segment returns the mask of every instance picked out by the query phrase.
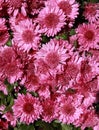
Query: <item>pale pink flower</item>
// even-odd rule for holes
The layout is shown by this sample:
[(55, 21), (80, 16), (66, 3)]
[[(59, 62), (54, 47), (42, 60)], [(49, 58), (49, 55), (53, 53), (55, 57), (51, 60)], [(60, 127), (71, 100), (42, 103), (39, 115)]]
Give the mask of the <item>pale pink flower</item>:
[(83, 50), (89, 50), (91, 48), (92, 49), (96, 49), (94, 48), (99, 49), (99, 44), (98, 46), (99, 38), (99, 32), (98, 34), (99, 30), (98, 31), (97, 26), (94, 24), (84, 24), (86, 23), (83, 24), (78, 26), (78, 28), (76, 30), (77, 35), (79, 44), (80, 45), (80, 49)]
[(7, 28), (5, 24), (5, 20), (6, 19), (0, 18), (0, 46), (2, 46), (6, 44), (9, 38), (9, 34)]
[[(60, 42), (57, 40), (51, 40), (50, 42), (42, 46), (42, 48), (36, 53), (35, 57), (38, 61), (40, 59), (44, 60), (44, 61), (47, 65), (49, 67), (50, 73), (54, 73), (61, 72), (63, 68), (63, 67), (66, 63), (66, 61), (69, 57), (68, 52), (67, 54), (67, 50), (64, 45), (65, 44), (61, 45), (60, 46)], [(64, 41), (60, 41), (63, 43), (64, 43)]]
[(18, 119), (19, 117), (20, 121), (21, 122), (28, 124), (32, 123), (36, 120), (40, 118), (40, 114), (42, 113), (42, 107), (40, 103), (38, 98), (33, 97), (31, 94), (27, 93), (26, 95), (20, 94), (19, 93), (17, 99), (15, 99), (14, 106), (12, 107), (14, 114), (14, 116)]
[(60, 30), (61, 32), (62, 27), (64, 27), (65, 23), (66, 25), (65, 20), (65, 16), (62, 10), (57, 7), (49, 8), (51, 7), (46, 7), (44, 8), (40, 11), (38, 16), (37, 21), (39, 24), (41, 28), (41, 32), (44, 33), (49, 37), (49, 36), (53, 36), (56, 35)]
[(99, 16), (99, 3), (85, 3), (84, 14), (85, 18), (88, 19), (89, 22), (96, 22), (94, 21), (98, 20)]
[(39, 27), (34, 25), (31, 20), (27, 19), (26, 20), (20, 21), (18, 25), (15, 26), (15, 30), (14, 35), (13, 44), (15, 44), (21, 48), (19, 49), (23, 49), (25, 51), (29, 51), (32, 47), (32, 49), (37, 50), (40, 46), (40, 38), (41, 40), (39, 32)]

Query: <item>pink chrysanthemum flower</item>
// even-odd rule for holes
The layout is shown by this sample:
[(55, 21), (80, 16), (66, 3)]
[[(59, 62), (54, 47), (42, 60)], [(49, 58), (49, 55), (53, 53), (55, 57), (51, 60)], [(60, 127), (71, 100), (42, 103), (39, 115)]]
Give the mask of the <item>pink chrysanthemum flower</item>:
[(92, 56), (92, 60), (96, 60), (94, 61), (99, 62), (99, 50), (93, 49), (89, 50), (90, 53), (91, 51)]
[(54, 120), (57, 119), (58, 114), (58, 110), (57, 112), (58, 108), (57, 103), (54, 101), (50, 99), (45, 99), (47, 100), (42, 101), (43, 112), (42, 113), (42, 118), (45, 122), (49, 122), (49, 123)]
[(6, 78), (8, 79), (8, 81), (12, 83), (21, 78), (23, 72), (22, 71), (22, 66), (19, 60), (18, 58), (17, 60), (17, 56), (14, 51), (12, 47), (10, 47), (4, 46), (6, 47), (2, 47), (0, 51), (0, 62), (1, 60), (0, 65), (0, 75), (1, 75)]
[(32, 123), (36, 120), (40, 118), (40, 114), (42, 113), (42, 107), (38, 99), (38, 98), (33, 97), (31, 94), (24, 95), (22, 94), (18, 94), (18, 96), (16, 100), (15, 98), (15, 102), (13, 107), (12, 107), (14, 114), (14, 115), (17, 119), (20, 118), (20, 122), (22, 122), (28, 124)]
[[(59, 120), (60, 122), (61, 120), (61, 122), (69, 124), (74, 122), (76, 120), (80, 118), (80, 116), (83, 112), (81, 107), (80, 106), (79, 102), (79, 98), (75, 99), (74, 97), (74, 100), (72, 96), (69, 96), (67, 99), (67, 97), (63, 95), (64, 96), (58, 97), (57, 101), (58, 99), (59, 105), (59, 118), (58, 116)], [(81, 101), (81, 96), (80, 98), (80, 103)]]
[[(47, 65), (48, 66), (51, 73), (56, 72), (56, 73), (62, 71), (63, 67), (66, 63), (66, 61), (69, 57), (68, 53), (67, 55), (67, 50), (64, 46), (64, 44), (62, 45), (59, 44), (61, 43), (57, 40), (51, 40), (50, 42), (42, 46), (42, 48), (37, 52), (35, 56), (36, 60), (42, 59)], [(64, 41), (60, 41), (63, 43), (64, 43)]]
[(46, 0), (28, 0), (27, 3), (28, 13), (33, 15), (38, 14), (40, 10), (44, 7), (44, 1)]
[(60, 9), (56, 6), (57, 7), (49, 8), (51, 7), (46, 7), (42, 9), (39, 13), (37, 20), (37, 21), (39, 24), (41, 28), (41, 32), (46, 34), (48, 36), (53, 36), (57, 34), (66, 23), (65, 22), (65, 16), (62, 10)]
[(25, 79), (26, 77), (25, 82), (24, 84), (28, 91), (35, 91), (39, 89), (39, 83), (40, 85), (39, 81), (39, 77), (35, 74), (34, 69), (35, 69), (33, 65), (34, 64), (29, 62), (29, 64), (27, 69), (26, 71), (25, 69), (26, 73)]
[(46, 3), (47, 6), (53, 6), (51, 7), (56, 6), (57, 6), (61, 9), (62, 9), (66, 16), (70, 19), (75, 19), (76, 18), (78, 14), (79, 6), (77, 2), (74, 1), (76, 0), (51, 0), (47, 2)]
[(6, 78), (7, 78), (10, 83), (13, 83), (18, 80), (21, 79), (23, 71), (22, 73), (22, 66), (18, 60), (15, 60), (15, 61), (8, 63), (5, 67), (4, 74)]
[(50, 92), (50, 87), (46, 85), (42, 85), (38, 88), (40, 89), (36, 92), (39, 94), (40, 98), (45, 99), (50, 98), (51, 90)]
[(99, 39), (99, 35), (98, 31), (99, 31), (96, 26), (95, 24), (87, 24), (83, 23), (85, 24), (79, 26), (76, 31), (77, 33), (77, 35), (80, 47), (81, 50), (89, 50), (90, 48), (94, 49), (96, 49), (94, 48), (99, 49), (99, 44), (98, 46)]
[(17, 122), (16, 118), (12, 115), (14, 114), (10, 112), (5, 113), (2, 117), (5, 118), (9, 123), (10, 121), (11, 126), (15, 127)]
[(99, 16), (99, 3), (86, 3), (85, 6), (84, 10), (85, 8), (84, 13), (85, 18), (89, 20), (89, 22), (96, 22), (94, 21), (98, 20)]
[[(91, 111), (86, 112), (86, 114), (81, 116), (83, 116), (83, 121), (81, 127), (82, 130), (85, 130), (86, 127), (92, 127), (92, 128), (99, 123), (99, 119), (95, 112), (95, 110), (91, 110)], [(87, 111), (87, 110), (86, 109), (86, 111)]]
[(5, 25), (5, 20), (1, 18), (0, 19), (0, 46), (5, 45), (9, 38), (9, 36), (7, 28)]
[(95, 61), (91, 59), (83, 59), (81, 62), (80, 68), (81, 78), (83, 81), (83, 82), (87, 82), (92, 80), (94, 78), (99, 74), (99, 63), (98, 63)]
[(72, 97), (71, 96), (67, 98), (66, 96), (62, 96), (58, 98), (59, 106), (59, 117), (58, 118), (61, 122), (71, 124), (69, 123), (73, 123), (75, 120), (79, 119), (80, 115), (83, 113), (82, 109), (79, 105), (81, 104), (77, 103), (76, 104), (76, 100), (77, 100), (78, 103), (79, 101), (79, 97), (78, 99), (72, 99), (74, 98)]
[(26, 5), (24, 1), (25, 0), (5, 0), (5, 2), (7, 5), (7, 11), (9, 15), (10, 13), (10, 16), (13, 12), (14, 15), (18, 14), (19, 10), (24, 13), (26, 14), (26, 13), (25, 9)]
[(39, 27), (34, 25), (31, 20), (27, 19), (26, 20), (20, 21), (20, 22), (19, 24), (15, 26), (15, 30), (16, 30), (14, 33), (14, 40), (13, 38), (14, 44), (15, 44), (21, 48), (19, 49), (23, 49), (25, 51), (29, 51), (32, 47), (32, 49), (37, 50), (40, 46), (40, 38), (41, 40), (39, 32)]
[(4, 46), (6, 47), (1, 47), (0, 50), (0, 73), (2, 73), (7, 63), (9, 63), (15, 59), (16, 57), (15, 53), (12, 47), (10, 47)]

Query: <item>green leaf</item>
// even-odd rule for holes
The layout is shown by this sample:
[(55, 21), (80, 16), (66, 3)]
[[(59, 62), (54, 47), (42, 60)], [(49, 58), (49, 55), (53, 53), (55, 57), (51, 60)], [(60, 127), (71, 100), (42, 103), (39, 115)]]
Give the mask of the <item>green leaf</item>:
[(63, 129), (60, 130), (73, 130), (73, 127), (71, 125), (61, 124), (61, 128)]
[(43, 35), (42, 38), (42, 42), (43, 44), (49, 42), (50, 40), (50, 38), (45, 35)]
[(76, 34), (75, 29), (71, 29), (70, 34), (71, 36)]
[(35, 130), (34, 125), (32, 123), (31, 125), (21, 124), (18, 129), (19, 130)]
[(54, 130), (54, 129), (51, 124), (47, 123), (43, 121), (40, 120), (36, 122), (35, 125), (35, 126), (39, 126), (39, 128), (43, 128), (43, 130)]
[(6, 44), (8, 46), (12, 46), (12, 43), (10, 39)]
[(11, 110), (14, 103), (14, 98), (13, 97), (9, 97), (8, 95), (7, 99), (7, 103), (9, 103), (9, 105), (5, 108), (4, 112), (6, 112)]
[(67, 34), (65, 33), (61, 34), (60, 34), (54, 38), (56, 38), (58, 40), (60, 39), (67, 40)]
[(67, 40), (67, 35), (66, 34), (62, 34), (60, 37), (61, 39), (66, 40)]
[(39, 96), (38, 93), (34, 92), (30, 92), (31, 95), (35, 97), (38, 97)]

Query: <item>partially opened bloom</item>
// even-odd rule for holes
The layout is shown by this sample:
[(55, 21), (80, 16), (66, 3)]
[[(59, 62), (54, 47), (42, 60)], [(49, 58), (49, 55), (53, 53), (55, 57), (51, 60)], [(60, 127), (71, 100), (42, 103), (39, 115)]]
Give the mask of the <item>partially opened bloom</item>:
[(28, 124), (32, 123), (36, 120), (40, 118), (40, 114), (42, 113), (42, 107), (40, 103), (38, 98), (33, 97), (32, 95), (28, 93), (29, 94), (24, 95), (22, 94), (18, 94), (18, 96), (16, 100), (15, 98), (14, 106), (12, 107), (14, 114), (14, 116), (18, 119), (19, 117), (20, 121), (20, 122)]
[(82, 50), (89, 50), (90, 48), (94, 49), (96, 49), (94, 48), (99, 49), (99, 44), (98, 46), (99, 38), (99, 32), (98, 34), (99, 29), (96, 28), (98, 27), (94, 24), (88, 24), (90, 23), (86, 24), (85, 23), (83, 24), (78, 26), (77, 30), (76, 30), (79, 43), (81, 51)]
[(99, 16), (99, 3), (86, 3), (85, 6), (84, 11), (84, 15), (86, 19), (88, 19), (89, 22), (96, 22), (94, 21), (98, 20)]
[(16, 46), (21, 47), (19, 48), (25, 51), (29, 51), (32, 47), (32, 49), (37, 50), (40, 46), (40, 39), (41, 39), (40, 37), (39, 30), (38, 26), (35, 26), (32, 22), (31, 20), (27, 19), (26, 20), (20, 21), (18, 25), (15, 26), (15, 30), (14, 35), (13, 44), (18, 45)]
[(0, 46), (5, 45), (9, 38), (9, 34), (7, 28), (5, 24), (5, 19), (0, 18)]
[(49, 8), (51, 7), (46, 7), (42, 9), (39, 13), (37, 20), (37, 21), (39, 24), (41, 28), (41, 32), (46, 34), (48, 36), (52, 36), (56, 35), (60, 30), (61, 32), (62, 26), (63, 28), (66, 23), (65, 22), (65, 16), (62, 10), (60, 9), (56, 6), (57, 7)]

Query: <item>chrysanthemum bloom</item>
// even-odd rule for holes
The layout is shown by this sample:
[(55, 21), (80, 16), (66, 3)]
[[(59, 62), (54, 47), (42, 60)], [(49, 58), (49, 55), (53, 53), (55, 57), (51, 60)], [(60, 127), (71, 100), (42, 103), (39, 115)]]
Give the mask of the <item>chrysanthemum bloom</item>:
[[(96, 95), (99, 85), (99, 76), (97, 76), (89, 82), (85, 84), (86, 90), (87, 90), (86, 93), (88, 91), (92, 93), (95, 93)], [(82, 89), (83, 89), (83, 88), (82, 87)]]
[(28, 13), (34, 15), (34, 14), (38, 14), (40, 10), (44, 7), (44, 1), (46, 0), (28, 0), (27, 3), (27, 5)]
[[(42, 59), (47, 65), (49, 67), (50, 73), (52, 73), (57, 72), (55, 73), (62, 71), (63, 67), (66, 63), (66, 61), (69, 57), (68, 53), (67, 55), (67, 50), (64, 46), (64, 44), (62, 45), (61, 46), (58, 40), (51, 40), (51, 41), (44, 45), (42, 47), (35, 55), (36, 60)], [(65, 41), (61, 41), (62, 43)]]
[(7, 12), (8, 7), (7, 3), (3, 0), (0, 0), (0, 15), (1, 19), (3, 17), (8, 17), (8, 10)]
[(6, 121), (2, 121), (4, 120), (0, 119), (0, 130), (8, 130), (8, 122)]
[(9, 38), (9, 34), (7, 28), (5, 24), (5, 20), (1, 18), (0, 19), (0, 46), (5, 45)]
[[(83, 112), (81, 107), (80, 106), (79, 102), (79, 98), (75, 99), (74, 97), (74, 100), (72, 96), (67, 97), (63, 95), (64, 96), (58, 97), (59, 107), (59, 117), (58, 118), (60, 122), (61, 120), (61, 122), (69, 124), (74, 122), (75, 120), (79, 119), (80, 116)], [(81, 99), (80, 100), (81, 102)]]
[(14, 37), (13, 41), (14, 43), (12, 44), (15, 44), (21, 48), (19, 49), (23, 49), (25, 51), (29, 51), (32, 47), (32, 49), (37, 50), (40, 46), (40, 39), (41, 39), (40, 37), (39, 30), (38, 26), (35, 26), (32, 22), (31, 20), (27, 19), (26, 20), (20, 21), (20, 22), (19, 24), (15, 26), (15, 30), (16, 30), (14, 33)]
[(20, 21), (27, 19), (27, 16), (23, 15), (25, 14), (19, 13), (18, 14), (14, 16), (14, 15), (11, 17), (9, 19), (10, 26), (13, 31), (15, 31), (15, 25), (18, 25)]
[(99, 50), (95, 49), (92, 49), (88, 51), (91, 52), (92, 56), (92, 60), (96, 60), (94, 61), (99, 62)]
[(96, 22), (94, 21), (98, 20), (99, 16), (99, 3), (86, 3), (85, 6), (84, 11), (84, 15), (86, 19), (88, 19), (89, 22)]
[(82, 78), (84, 82), (86, 82), (90, 81), (94, 78), (99, 74), (99, 63), (98, 63), (95, 61), (91, 59), (83, 59), (80, 66), (81, 80)]
[(5, 118), (9, 123), (10, 121), (11, 126), (15, 127), (17, 122), (16, 118), (12, 115), (14, 114), (10, 112), (5, 113), (2, 117)]
[(97, 26), (94, 24), (86, 24), (84, 23), (83, 25), (79, 25), (76, 31), (79, 43), (81, 51), (82, 50), (89, 50), (90, 48), (94, 49), (96, 49), (94, 48), (99, 49), (99, 44), (98, 46), (99, 38), (99, 32), (98, 34), (99, 30), (98, 31)]
[(59, 89), (63, 89), (60, 91), (64, 90), (62, 91), (66, 91), (66, 89), (71, 88), (74, 83), (76, 83), (79, 78), (80, 74), (80, 61), (81, 63), (79, 56), (79, 55), (72, 54), (71, 58), (67, 61), (67, 63), (64, 68), (64, 70), (60, 75), (59, 73), (56, 77), (57, 81), (57, 85), (61, 88)]
[(2, 74), (4, 70), (6, 65), (12, 61), (15, 60), (16, 56), (14, 51), (12, 47), (3, 46), (5, 47), (1, 47), (0, 50), (0, 73)]
[(4, 75), (2, 76), (9, 79), (7, 80), (12, 83), (21, 78), (23, 72), (22, 71), (22, 66), (19, 60), (20, 59), (15, 58), (17, 57), (12, 47), (10, 47), (4, 46), (6, 47), (2, 47), (0, 51), (0, 62), (1, 60), (0, 65), (0, 75)]
[(50, 98), (51, 90), (50, 92), (50, 87), (49, 86), (45, 84), (46, 85), (42, 85), (40, 86), (38, 91), (36, 92), (39, 94), (40, 98), (45, 99)]
[(13, 61), (9, 63), (5, 66), (4, 73), (5, 78), (7, 78), (10, 83), (13, 83), (18, 80), (21, 79), (23, 71), (22, 73), (22, 67), (21, 63), (17, 60), (16, 60), (14, 61)]
[(41, 28), (41, 32), (44, 33), (49, 37), (49, 36), (53, 36), (57, 34), (66, 23), (65, 22), (65, 16), (62, 10), (60, 9), (56, 6), (57, 7), (49, 8), (51, 7), (46, 7), (44, 8), (40, 11), (38, 16), (37, 21), (39, 24)]
[(21, 12), (25, 12), (25, 5), (24, 0), (5, 0), (5, 2), (7, 5), (8, 9), (7, 10), (9, 14), (13, 14), (11, 13), (17, 14), (19, 11), (20, 8)]
[(34, 69), (35, 69), (33, 65), (34, 64), (28, 63), (32, 65), (32, 67), (27, 69), (27, 71), (26, 69), (27, 73), (25, 77), (26, 79), (25, 78), (25, 83), (24, 84), (28, 91), (35, 91), (39, 89), (39, 83), (40, 85), (39, 81), (39, 77), (35, 74)]
[[(88, 92), (90, 93), (86, 93), (88, 94), (84, 97), (82, 105), (83, 105), (83, 107), (87, 108), (85, 109), (91, 108), (89, 107), (93, 105), (92, 104), (96, 102), (96, 93), (94, 93)], [(93, 86), (92, 85), (92, 87), (93, 87)]]
[(67, 18), (71, 19), (75, 19), (77, 17), (79, 8), (79, 4), (74, 0), (51, 0), (47, 2), (46, 3), (47, 6), (53, 6), (51, 7), (56, 6), (57, 6), (61, 9), (62, 9), (65, 14), (67, 17)]
[(14, 106), (12, 107), (14, 114), (14, 116), (18, 119), (20, 119), (20, 122), (28, 124), (32, 123), (36, 120), (40, 118), (40, 114), (42, 113), (42, 107), (40, 103), (38, 98), (33, 97), (31, 94), (27, 93), (27, 95), (19, 94), (18, 95), (17, 99), (15, 99)]
[(97, 114), (96, 116), (95, 110), (91, 110), (87, 112), (87, 111), (86, 109), (86, 114), (81, 115), (83, 116), (83, 121), (81, 127), (82, 130), (83, 130), (87, 127), (92, 127), (92, 128), (98, 124), (99, 123), (99, 119)]
[(49, 122), (49, 123), (54, 120), (57, 119), (58, 113), (58, 107), (56, 102), (50, 99), (45, 99), (47, 100), (42, 101), (43, 112), (42, 113), (42, 118), (45, 122)]

